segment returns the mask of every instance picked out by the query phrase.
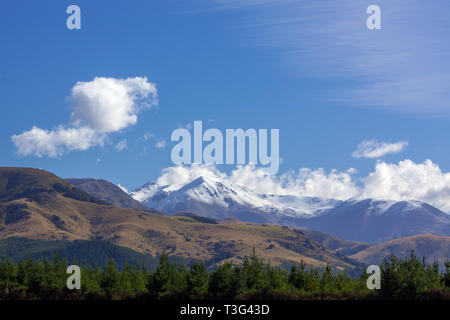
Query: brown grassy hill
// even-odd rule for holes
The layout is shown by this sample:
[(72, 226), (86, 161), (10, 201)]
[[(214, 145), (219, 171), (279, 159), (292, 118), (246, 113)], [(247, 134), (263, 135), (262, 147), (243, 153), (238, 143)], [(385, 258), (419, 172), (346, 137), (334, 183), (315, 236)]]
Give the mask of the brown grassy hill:
[(81, 179), (71, 178), (65, 180), (79, 189), (89, 194), (94, 197), (114, 206), (125, 208), (131, 208), (145, 211), (156, 212), (145, 205), (135, 200), (129, 195), (120, 188), (112, 183), (102, 179), (99, 180), (95, 179), (87, 179), (89, 178)]
[(448, 257), (450, 260), (450, 236), (439, 236), (428, 234), (423, 235), (419, 235), (397, 239), (384, 243), (370, 247), (351, 256), (354, 259), (367, 264), (377, 264), (381, 263), (383, 259), (393, 253), (397, 256), (402, 257), (409, 256), (412, 249), (414, 250), (416, 255), (421, 258), (425, 256), (430, 263), (436, 260), (442, 264)]
[(319, 243), (325, 247), (342, 254), (348, 256), (354, 254), (363, 250), (371, 246), (370, 244), (362, 242), (358, 242), (340, 239), (324, 232), (306, 229), (302, 229), (302, 232), (309, 238)]
[[(200, 221), (194, 217), (182, 215), (170, 217), (139, 210), (122, 208), (101, 204), (94, 198), (88, 198), (91, 202), (78, 200), (69, 195), (78, 193), (78, 189), (65, 185), (73, 193), (68, 193), (51, 187), (58, 183), (64, 185), (59, 178), (48, 173), (31, 169), (16, 169), (21, 179), (16, 178), (12, 173), (15, 169), (7, 168), (0, 168), (0, 178), (4, 171), (8, 171), (8, 182), (1, 181), (6, 186), (0, 196), (6, 200), (0, 201), (0, 239), (15, 237), (48, 240), (102, 239), (121, 246), (130, 248), (140, 253), (156, 256), (164, 251), (182, 258), (191, 259), (200, 259), (213, 263), (227, 260), (238, 262), (251, 253), (254, 246), (258, 255), (274, 264), (289, 263), (303, 261), (308, 264), (323, 266), (329, 263), (339, 269), (353, 270), (360, 266), (354, 261), (336, 254), (310, 239), (301, 232), (277, 226), (264, 226), (253, 224), (216, 224)], [(40, 187), (34, 188), (31, 197), (20, 196), (23, 189), (29, 189), (28, 182), (33, 180)], [(11, 192), (10, 182), (13, 180), (17, 193)], [(41, 173), (46, 182), (40, 181), (37, 176)], [(27, 181), (20, 189), (21, 181)], [(33, 175), (32, 179), (26, 174)]]
[(11, 201), (17, 199), (26, 198), (39, 201), (41, 196), (57, 193), (61, 194), (68, 198), (95, 203), (104, 204), (104, 202), (92, 196), (87, 193), (76, 188), (74, 186), (53, 174), (44, 170), (29, 168), (22, 168), (0, 167), (0, 202)]

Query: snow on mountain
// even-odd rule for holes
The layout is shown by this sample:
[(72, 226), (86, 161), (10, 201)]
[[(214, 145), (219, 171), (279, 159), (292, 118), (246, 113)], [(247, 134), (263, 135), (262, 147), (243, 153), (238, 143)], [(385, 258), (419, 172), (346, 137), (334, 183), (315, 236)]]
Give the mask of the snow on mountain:
[(426, 203), (418, 201), (388, 201), (369, 199), (360, 200), (354, 199), (343, 202), (337, 206), (309, 219), (296, 219), (290, 222), (297, 226), (328, 233), (340, 238), (348, 240), (374, 243), (378, 243), (398, 238), (421, 234), (450, 235), (450, 216), (442, 211)]
[(161, 189), (161, 186), (153, 182), (148, 182), (150, 183), (147, 183), (141, 187), (131, 192), (130, 194), (134, 199), (143, 203), (145, 203), (156, 193)]
[(234, 217), (246, 221), (279, 223), (285, 217), (305, 217), (312, 216), (338, 205), (342, 201), (309, 197), (259, 194), (242, 186), (235, 185), (229, 186), (217, 180), (200, 177), (177, 190), (171, 191), (170, 186), (160, 186), (155, 183), (149, 183), (131, 193), (133, 198), (153, 208), (169, 214), (174, 214), (181, 211), (189, 211), (209, 217), (216, 218)]
[(375, 243), (411, 235), (427, 233), (438, 235), (450, 235), (450, 216), (426, 203), (418, 201), (393, 201), (370, 199), (351, 199), (344, 201), (323, 198), (286, 195), (260, 194), (240, 185), (228, 185), (216, 179), (200, 177), (179, 188), (174, 186), (161, 186), (156, 183), (149, 183), (131, 193), (133, 198), (153, 208), (168, 214), (174, 214), (184, 211), (211, 218), (220, 219), (232, 217), (246, 222), (269, 223), (293, 226), (326, 232), (343, 239)]

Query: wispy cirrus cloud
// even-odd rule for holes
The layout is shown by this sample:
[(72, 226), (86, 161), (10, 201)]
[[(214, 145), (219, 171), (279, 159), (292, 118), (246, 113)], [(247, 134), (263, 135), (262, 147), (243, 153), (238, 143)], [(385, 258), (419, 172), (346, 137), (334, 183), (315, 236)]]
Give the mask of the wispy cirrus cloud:
[(300, 74), (313, 78), (330, 79), (341, 82), (338, 90), (324, 89), (324, 99), (342, 105), (370, 107), (403, 113), (446, 115), (450, 115), (450, 91), (448, 85), (450, 78), (450, 38), (447, 31), (450, 27), (450, 20), (441, 13), (450, 10), (450, 4), (445, 1), (436, 1), (430, 2), (401, 0), (397, 1), (380, 0), (375, 3), (381, 7), (382, 30), (368, 30), (366, 26), (366, 8), (374, 3), (370, 0), (340, 0), (324, 2), (313, 0), (294, 1), (288, 0), (214, 0), (212, 6), (210, 0), (206, 6), (218, 10), (241, 10), (243, 19), (237, 22), (233, 19), (233, 25), (245, 31), (247, 44), (269, 48), (292, 66), (297, 66)]
[(120, 152), (126, 149), (127, 147), (127, 139), (124, 139), (122, 140), (116, 144), (115, 149)]
[(366, 140), (359, 143), (356, 150), (351, 154), (355, 158), (379, 158), (384, 156), (388, 154), (392, 154), (401, 152), (408, 145), (408, 141), (399, 141), (394, 143), (380, 142), (376, 140)]

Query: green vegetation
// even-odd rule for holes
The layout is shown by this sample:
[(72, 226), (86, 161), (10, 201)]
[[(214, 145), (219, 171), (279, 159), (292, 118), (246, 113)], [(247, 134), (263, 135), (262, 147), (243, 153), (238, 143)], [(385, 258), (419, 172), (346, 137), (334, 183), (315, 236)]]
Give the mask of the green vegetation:
[(69, 291), (66, 287), (68, 258), (61, 259), (57, 254), (53, 258), (34, 261), (30, 258), (16, 262), (5, 257), (0, 260), (0, 299), (7, 299), (431, 299), (450, 299), (450, 262), (445, 263), (446, 269), (441, 273), (437, 264), (429, 265), (424, 260), (420, 261), (412, 252), (410, 258), (400, 259), (392, 256), (385, 260), (381, 266), (382, 277), (381, 290), (372, 291), (366, 288), (367, 275), (363, 274), (357, 278), (353, 278), (343, 273), (336, 273), (328, 266), (322, 270), (312, 267), (308, 267), (303, 263), (297, 266), (292, 266), (290, 271), (278, 267), (274, 267), (260, 259), (254, 254), (246, 258), (242, 264), (236, 266), (226, 262), (209, 272), (204, 263), (198, 262), (189, 267), (170, 260), (166, 254), (162, 255), (156, 268), (152, 269), (126, 263), (122, 268), (118, 268), (114, 259), (109, 259), (104, 268), (84, 264), (81, 268), (81, 290)]
[(158, 259), (148, 255), (141, 254), (131, 249), (115, 245), (109, 242), (98, 240), (53, 241), (18, 238), (12, 237), (0, 241), (0, 255), (17, 262), (30, 258), (34, 261), (46, 259), (51, 259), (56, 255), (73, 263), (77, 262), (91, 266), (97, 265), (99, 267), (104, 268), (111, 257), (115, 262), (118, 268), (122, 269), (127, 263), (133, 266), (144, 266), (149, 269), (154, 269), (158, 264)]

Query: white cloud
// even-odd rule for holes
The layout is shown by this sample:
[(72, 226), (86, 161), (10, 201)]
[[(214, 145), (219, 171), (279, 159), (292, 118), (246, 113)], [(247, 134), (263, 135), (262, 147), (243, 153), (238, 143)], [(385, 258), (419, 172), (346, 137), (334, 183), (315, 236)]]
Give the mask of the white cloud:
[(215, 166), (207, 165), (194, 165), (188, 166), (176, 166), (163, 169), (161, 176), (157, 179), (157, 183), (162, 186), (168, 186), (168, 191), (172, 191), (180, 188), (186, 184), (202, 176), (207, 179), (214, 180), (220, 180), (224, 181), (227, 177), (227, 175), (219, 171)]
[(21, 134), (10, 137), (17, 148), (18, 155), (28, 155), (33, 154), (38, 157), (46, 155), (49, 157), (58, 157), (68, 151), (79, 151), (86, 150), (95, 145), (103, 145), (105, 136), (88, 127), (74, 128), (65, 128), (61, 126), (53, 130), (45, 130), (34, 126), (32, 129)]
[(54, 129), (50, 130), (41, 129), (35, 126), (30, 130), (11, 137), (12, 141), (16, 145), (18, 154), (26, 156), (30, 155), (54, 157), (58, 157), (69, 151), (85, 150), (97, 145), (103, 145), (108, 133), (119, 131), (137, 123), (137, 115), (143, 109), (157, 104), (157, 92), (155, 84), (148, 82), (146, 78), (139, 77), (123, 79), (97, 77), (89, 82), (77, 82), (73, 88), (69, 100), (72, 106), (71, 123), (65, 126), (61, 125)]
[(127, 139), (124, 139), (122, 140), (118, 143), (116, 144), (115, 149), (120, 152), (127, 148)]
[(201, 176), (208, 180), (219, 181), (229, 185), (239, 185), (260, 193), (283, 195), (292, 195), (331, 198), (342, 200), (346, 200), (350, 198), (368, 198), (388, 200), (417, 200), (426, 202), (446, 212), (450, 212), (450, 172), (444, 172), (429, 159), (420, 164), (407, 159), (395, 164), (379, 161), (376, 165), (374, 171), (361, 179), (355, 177), (356, 170), (352, 168), (345, 171), (332, 170), (328, 173), (323, 169), (302, 168), (297, 171), (291, 171), (279, 176), (265, 174), (263, 170), (252, 166), (239, 166), (228, 174), (220, 171), (217, 167), (205, 165), (177, 166), (164, 169), (157, 181), (158, 185), (169, 186), (167, 190), (175, 190)]
[[(385, 0), (379, 0), (375, 3), (381, 7), (382, 30), (369, 31), (366, 26), (366, 9), (373, 4), (373, 0), (344, 0), (328, 1), (325, 6), (322, 1), (310, 0), (204, 0), (205, 8), (228, 10), (240, 10), (239, 18), (232, 21), (232, 28), (238, 25), (245, 35), (244, 41), (246, 45), (269, 47), (271, 54), (279, 55), (277, 61), (285, 61), (293, 71), (297, 69), (301, 77), (327, 78), (344, 83), (351, 83), (351, 86), (342, 85), (335, 89), (327, 89), (323, 94), (324, 100), (344, 105), (380, 108), (403, 113), (428, 113), (448, 116), (450, 112), (450, 93), (448, 86), (450, 75), (450, 42), (446, 32), (450, 27), (450, 20), (438, 13), (448, 9), (446, 1), (409, 1), (407, 8), (402, 2)], [(434, 27), (423, 27), (429, 25)]]
[(369, 141), (364, 141), (360, 143), (357, 147), (357, 149), (353, 152), (352, 156), (355, 158), (379, 158), (384, 156), (388, 154), (399, 153), (408, 145), (408, 141), (401, 141), (394, 143), (379, 142), (375, 140), (367, 140)]
[(450, 173), (444, 173), (437, 164), (434, 164), (431, 160), (427, 160), (422, 163), (415, 163), (409, 159), (405, 159), (397, 164), (390, 164), (383, 162), (376, 163), (375, 171), (371, 173), (367, 177), (363, 179), (364, 187), (361, 196), (380, 199), (405, 200), (414, 199), (426, 202), (444, 211), (450, 211)]
[[(115, 132), (137, 123), (137, 115), (142, 109), (157, 104), (157, 91), (155, 85), (148, 82), (146, 78), (139, 77), (123, 79), (96, 77), (93, 81), (87, 82), (77, 82), (73, 88), (71, 97), (69, 99), (72, 104), (72, 121), (76, 123), (83, 123), (96, 130), (102, 132)], [(150, 95), (151, 99), (147, 99)]]
[(158, 141), (155, 145), (155, 147), (161, 149), (161, 148), (165, 148), (166, 144), (166, 141), (164, 140), (160, 140), (162, 141)]
[(144, 141), (148, 141), (150, 139), (155, 137), (156, 136), (152, 133), (149, 132), (145, 133), (142, 137), (142, 138)]
[(158, 185), (170, 185), (169, 190), (175, 190), (201, 176), (208, 180), (219, 181), (232, 185), (239, 185), (260, 193), (284, 195), (291, 195), (314, 196), (341, 199), (347, 199), (358, 194), (358, 189), (352, 180), (351, 175), (346, 172), (339, 172), (333, 169), (330, 173), (326, 173), (323, 169), (312, 170), (304, 167), (297, 172), (292, 171), (279, 176), (271, 175), (267, 175), (263, 169), (252, 166), (238, 166), (229, 175), (218, 170), (216, 166), (202, 165), (193, 165), (191, 166), (177, 166), (164, 169), (162, 174), (157, 180)]

